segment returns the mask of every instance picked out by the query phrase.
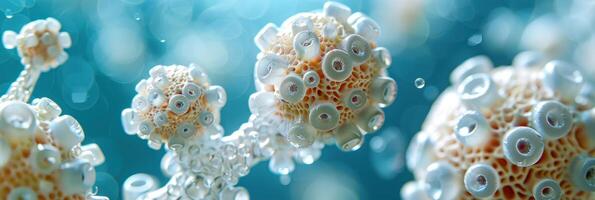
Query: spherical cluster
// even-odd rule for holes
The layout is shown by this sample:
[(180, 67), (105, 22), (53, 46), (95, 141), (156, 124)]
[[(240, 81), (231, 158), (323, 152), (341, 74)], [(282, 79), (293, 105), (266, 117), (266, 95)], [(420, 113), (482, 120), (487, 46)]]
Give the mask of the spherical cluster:
[(93, 194), (92, 187), (95, 182), (95, 167), (104, 161), (104, 157), (100, 149), (96, 144), (80, 145), (85, 136), (80, 124), (70, 115), (61, 115), (61, 108), (48, 98), (34, 99), (32, 105), (17, 101), (0, 102), (0, 199), (7, 199), (11, 200), (24, 199), (101, 199)]
[(40, 71), (46, 71), (63, 63), (67, 60), (68, 55), (63, 49), (71, 47), (71, 38), (67, 32), (60, 32), (61, 26), (60, 22), (53, 18), (48, 18), (44, 20), (35, 20), (25, 25), (18, 34), (13, 31), (5, 31), (2, 38), (2, 41), (6, 49), (12, 49), (16, 47), (21, 58), (21, 63), (26, 66), (31, 66)]
[(169, 148), (182, 148), (186, 142), (194, 138), (218, 132), (219, 127), (219, 110), (226, 102), (226, 93), (222, 87), (209, 85), (207, 75), (197, 66), (192, 65), (188, 67), (179, 65), (165, 66), (158, 65), (150, 69), (150, 78), (141, 80), (136, 86), (137, 95), (133, 98), (131, 107), (122, 111), (122, 121), (126, 134), (136, 134), (140, 137), (148, 140), (149, 146), (155, 149), (159, 149), (162, 143), (166, 143)]
[[(273, 25), (267, 25), (256, 37), (257, 46), (263, 50), (256, 65), (255, 74), (259, 92), (251, 96), (249, 104), (253, 114), (247, 122), (229, 136), (223, 137), (223, 131), (218, 124), (220, 107), (225, 104), (225, 93), (219, 86), (208, 86), (205, 74), (195, 67), (186, 68), (181, 66), (156, 67), (151, 70), (151, 78), (140, 81), (136, 88), (138, 94), (133, 98), (132, 107), (121, 112), (125, 131), (149, 139), (150, 146), (159, 147), (161, 143), (168, 143), (170, 150), (162, 160), (161, 169), (172, 179), (160, 189), (154, 178), (143, 174), (133, 175), (124, 184), (124, 199), (170, 198), (227, 199), (248, 199), (248, 193), (243, 187), (235, 187), (240, 177), (248, 174), (251, 167), (260, 161), (270, 159), (269, 168), (277, 174), (287, 175), (295, 168), (292, 157), (305, 164), (311, 164), (319, 157), (323, 144), (321, 139), (327, 139), (334, 134), (340, 146), (346, 150), (353, 150), (361, 145), (363, 134), (378, 129), (382, 124), (384, 115), (379, 108), (389, 105), (394, 99), (397, 84), (386, 76), (385, 68), (390, 64), (390, 55), (386, 49), (375, 47), (374, 39), (379, 35), (377, 23), (360, 13), (353, 14), (346, 6), (335, 3), (326, 3), (324, 13), (306, 13), (290, 18), (279, 32)], [(185, 89), (190, 83), (197, 88), (188, 94)], [(175, 143), (180, 148), (172, 148)], [(191, 134), (185, 134), (189, 129)]]
[(61, 115), (62, 110), (58, 105), (48, 98), (34, 99), (31, 105), (26, 103), (32, 92), (41, 72), (56, 67), (68, 58), (62, 49), (70, 46), (70, 39), (67, 32), (59, 33), (60, 23), (51, 17), (46, 20), (38, 20), (25, 25), (19, 35), (11, 31), (5, 31), (3, 38), (3, 44), (10, 49), (16, 46), (25, 68), (16, 81), (12, 83), (7, 93), (0, 98), (0, 199), (16, 200), (21, 199), (108, 199), (104, 197), (95, 196), (95, 191), (91, 189), (95, 182), (95, 171), (94, 167), (103, 163), (105, 158), (97, 144), (80, 145), (84, 138), (84, 133), (79, 123), (70, 115)]
[(379, 33), (379, 27), (374, 21), (360, 13), (351, 14), (351, 10), (346, 6), (332, 2), (325, 4), (323, 13), (303, 13), (288, 19), (280, 30), (270, 23), (262, 29), (255, 38), (256, 44), (262, 51), (256, 64), (255, 75), (258, 92), (251, 96), (249, 104), (253, 115), (236, 131), (226, 137), (219, 125), (219, 110), (225, 103), (225, 93), (221, 87), (208, 85), (205, 74), (195, 67), (171, 66), (166, 67), (158, 66), (152, 69), (150, 78), (139, 82), (136, 88), (138, 94), (133, 98), (132, 107), (121, 112), (125, 131), (149, 140), (149, 146), (159, 148), (161, 143), (168, 143), (169, 150), (162, 160), (161, 167), (165, 174), (172, 179), (160, 189), (155, 179), (145, 174), (132, 175), (124, 184), (124, 199), (249, 199), (247, 191), (241, 187), (235, 187), (240, 177), (247, 175), (251, 167), (262, 161), (270, 159), (269, 166), (272, 172), (286, 176), (296, 168), (293, 159), (309, 165), (319, 158), (325, 141), (334, 138), (341, 150), (356, 150), (363, 143), (363, 134), (377, 130), (383, 124), (384, 114), (380, 108), (390, 105), (394, 100), (396, 93), (396, 82), (385, 75), (391, 60), (388, 50), (376, 46), (375, 40)]
[(375, 41), (380, 33), (380, 28), (375, 21), (359, 12), (351, 13), (351, 9), (344, 5), (334, 2), (326, 2), (322, 12), (301, 13), (287, 19), (279, 28), (272, 24), (268, 24), (255, 36), (255, 43), (261, 51), (258, 55), (258, 60), (255, 65), (255, 78), (258, 92), (250, 97), (250, 109), (257, 117), (276, 122), (277, 132), (284, 135), (292, 145), (299, 147), (306, 147), (311, 145), (318, 139), (325, 141), (334, 138), (338, 146), (345, 151), (355, 150), (361, 146), (364, 133), (373, 132), (382, 126), (384, 119), (384, 113), (380, 108), (388, 106), (394, 101), (397, 90), (395, 81), (387, 76), (386, 69), (391, 64), (391, 57), (387, 49), (377, 46)]
[(420, 132), (413, 139), (407, 152), (407, 165), (414, 173), (416, 180), (405, 185), (402, 189), (402, 198), (407, 199), (467, 199), (478, 198), (501, 199), (592, 199), (595, 191), (595, 113), (593, 103), (578, 95), (583, 84), (583, 78), (574, 66), (562, 61), (545, 62), (537, 53), (525, 52), (518, 55), (511, 66), (493, 68), (492, 63), (487, 57), (481, 56), (474, 57), (466, 61), (454, 70), (450, 77), (453, 87), (446, 90), (433, 106)]

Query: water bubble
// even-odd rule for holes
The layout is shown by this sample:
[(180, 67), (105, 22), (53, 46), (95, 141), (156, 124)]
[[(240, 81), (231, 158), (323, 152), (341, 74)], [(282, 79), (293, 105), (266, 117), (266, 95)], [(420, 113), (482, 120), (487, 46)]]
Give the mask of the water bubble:
[(416, 88), (420, 89), (424, 87), (425, 87), (425, 80), (422, 78), (416, 78), (414, 82)]
[(141, 12), (137, 12), (133, 13), (133, 16), (136, 21), (141, 21), (143, 18), (143, 16)]
[(480, 34), (476, 34), (472, 35), (472, 36), (468, 38), (467, 43), (470, 46), (476, 46), (480, 44), (483, 40), (483, 36)]
[(24, 2), (11, 1), (3, 0), (5, 1), (0, 1), (0, 11), (2, 11), (7, 18), (12, 18), (14, 15), (19, 13), (23, 10), (25, 6)]
[(167, 41), (165, 39), (161, 39), (160, 42), (161, 43), (165, 43)]

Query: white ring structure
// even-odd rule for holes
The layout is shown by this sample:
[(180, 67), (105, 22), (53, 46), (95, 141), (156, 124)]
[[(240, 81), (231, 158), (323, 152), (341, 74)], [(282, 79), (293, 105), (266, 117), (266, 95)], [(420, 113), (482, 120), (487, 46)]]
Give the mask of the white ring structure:
[(474, 107), (482, 108), (487, 107), (493, 104), (499, 97), (497, 90), (498, 89), (495, 83), (488, 74), (482, 73), (478, 73), (467, 77), (458, 85), (457, 90), (460, 96), (461, 101), (467, 106)]
[(131, 176), (124, 181), (123, 188), (123, 199), (136, 199), (140, 196), (147, 192), (157, 189), (159, 185), (158, 181), (153, 177), (149, 175), (140, 173)]
[(558, 60), (554, 60), (549, 62), (545, 65), (543, 73), (544, 73), (543, 84), (552, 90), (559, 93), (562, 98), (566, 100), (573, 101), (580, 91), (584, 82), (583, 77), (579, 71), (573, 66), (568, 63)]
[(570, 130), (572, 126), (573, 122), (573, 118), (571, 114), (569, 109), (564, 105), (556, 101), (544, 101), (537, 103), (533, 109), (532, 114), (532, 124), (535, 129), (546, 139), (557, 139), (566, 136)]
[(584, 154), (583, 154), (576, 157), (572, 162), (568, 171), (570, 175), (570, 179), (574, 186), (584, 191), (591, 192), (595, 192), (595, 158), (589, 156)]
[(456, 199), (460, 195), (461, 191), (460, 184), (461, 186), (459, 173), (454, 166), (444, 161), (439, 161), (431, 164), (427, 167), (427, 173), (425, 177), (425, 189), (426, 193), (431, 199), (438, 200), (449, 200)]
[(504, 136), (502, 143), (505, 158), (509, 161), (518, 166), (527, 167), (535, 164), (541, 157), (543, 153), (544, 149), (544, 140), (538, 132), (531, 128), (525, 127), (515, 127), (507, 132)]
[(557, 200), (561, 199), (562, 195), (562, 190), (558, 182), (552, 179), (547, 178), (541, 180), (534, 185), (532, 190), (534, 199), (537, 200)]
[(499, 187), (500, 183), (500, 178), (496, 170), (492, 166), (485, 164), (475, 164), (470, 167), (466, 170), (464, 177), (464, 183), (466, 190), (470, 193), (475, 197), (480, 198), (487, 198), (492, 196), (496, 191)]
[(473, 147), (479, 146), (486, 143), (490, 137), (490, 132), (491, 128), (483, 115), (477, 111), (468, 111), (459, 118), (457, 123), (454, 129), (455, 135), (458, 141), (462, 143), (463, 145)]
[(462, 82), (466, 78), (474, 74), (481, 73), (488, 73), (493, 67), (493, 63), (487, 56), (481, 55), (480, 56), (476, 56), (468, 59), (458, 66), (453, 70), (450, 76), (450, 80), (453, 85), (457, 85)]

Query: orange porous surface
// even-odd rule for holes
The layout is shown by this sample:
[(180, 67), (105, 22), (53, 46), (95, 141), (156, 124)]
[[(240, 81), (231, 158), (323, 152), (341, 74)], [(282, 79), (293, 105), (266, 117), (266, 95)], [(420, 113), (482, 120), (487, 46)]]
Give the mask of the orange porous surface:
[[(367, 93), (372, 80), (376, 77), (387, 74), (379, 67), (375, 67), (377, 61), (371, 58), (359, 65), (353, 67), (352, 75), (343, 81), (334, 81), (325, 77), (321, 67), (322, 58), (330, 51), (339, 47), (343, 39), (354, 32), (350, 27), (338, 22), (333, 18), (325, 16), (320, 13), (303, 13), (299, 16), (304, 16), (313, 21), (313, 31), (320, 40), (320, 55), (312, 60), (301, 60), (297, 58), (295, 49), (293, 47), (293, 36), (290, 25), (290, 19), (282, 26), (277, 36), (275, 44), (263, 52), (269, 54), (275, 54), (281, 56), (287, 60), (290, 64), (285, 73), (286, 75), (291, 72), (301, 77), (309, 70), (316, 71), (321, 80), (316, 87), (306, 89), (306, 94), (302, 101), (294, 104), (282, 101), (278, 101), (276, 114), (289, 121), (300, 119), (308, 120), (310, 109), (316, 102), (332, 102), (340, 113), (339, 125), (352, 120), (355, 116), (355, 112), (351, 109), (347, 107), (342, 99), (345, 95), (345, 92), (351, 89), (360, 89)], [(331, 23), (335, 24), (339, 33), (336, 38), (327, 38), (323, 36), (322, 31), (323, 27)], [(371, 105), (375, 103), (371, 99), (367, 101), (367, 105)], [(330, 131), (326, 132), (319, 132), (319, 134), (330, 134)], [(372, 49), (376, 47), (375, 43), (370, 44)], [(275, 91), (278, 89), (273, 87), (269, 89)]]
[[(408, 153), (408, 165), (415, 175), (417, 184), (408, 184), (402, 191), (404, 199), (425, 198), (430, 199), (431, 195), (437, 195), (436, 190), (443, 190), (443, 194), (449, 193), (446, 198), (454, 197), (458, 199), (476, 199), (486, 193), (471, 191), (472, 184), (462, 180), (486, 184), (485, 179), (466, 179), (471, 167), (481, 165), (492, 167), (497, 175), (495, 183), (488, 187), (495, 189), (488, 195), (489, 199), (540, 199), (542, 195), (551, 194), (560, 195), (562, 199), (592, 199), (593, 194), (577, 184), (571, 177), (580, 171), (575, 168), (574, 161), (581, 157), (595, 157), (595, 145), (586, 127), (588, 122), (582, 121), (581, 114), (590, 112), (593, 108), (592, 102), (583, 101), (578, 98), (565, 98), (562, 91), (546, 84), (547, 78), (542, 65), (530, 67), (506, 66), (495, 68), (483, 73), (488, 74), (499, 96), (489, 105), (477, 107), (467, 104), (462, 97), (461, 91), (449, 88), (437, 99), (426, 119), (421, 130), (416, 137), (427, 137), (426, 143), (413, 139)], [(543, 148), (538, 147), (535, 152), (543, 149), (543, 153), (533, 162), (524, 163), (514, 160), (506, 148), (507, 137), (520, 127), (533, 130), (540, 135), (539, 139), (543, 142)], [(570, 114), (563, 123), (571, 123), (567, 131), (558, 138), (546, 136), (552, 132), (544, 132), (538, 127), (543, 126), (536, 119), (544, 102), (554, 102), (564, 107)], [(486, 133), (482, 135), (482, 142), (475, 146), (461, 139), (457, 127), (461, 122), (462, 116), (470, 112), (478, 112), (487, 122)], [(430, 169), (429, 164), (442, 162), (453, 167), (455, 175), (447, 184), (458, 184), (459, 191), (442, 187), (432, 191), (422, 185), (430, 179), (426, 175)], [(547, 187), (536, 194), (538, 183), (546, 179), (552, 180), (559, 186), (559, 190)], [(534, 146), (523, 146), (519, 141), (512, 143), (522, 155), (524, 148), (533, 153)], [(569, 124), (556, 124), (558, 119), (549, 117), (550, 111), (547, 117), (546, 125), (551, 127), (564, 126)], [(472, 134), (480, 124), (475, 123), (471, 128)], [(476, 75), (468, 75), (464, 82), (469, 83), (468, 79)], [(590, 177), (584, 177), (586, 182)], [(552, 114), (563, 113), (561, 111)]]
[[(34, 171), (30, 163), (31, 151), (37, 144), (49, 144), (59, 149), (63, 162), (75, 158), (70, 153), (65, 151), (51, 140), (53, 139), (42, 130), (38, 130), (34, 138), (11, 140), (9, 145), (12, 150), (11, 156), (6, 164), (2, 167), (0, 167), (0, 199), (7, 199), (10, 192), (19, 187), (26, 187), (32, 189), (37, 195), (37, 199), (42, 200), (81, 200), (86, 199), (84, 194), (75, 194), (67, 195), (61, 190), (59, 181), (60, 174), (60, 170), (55, 170), (47, 174), (42, 174)], [(47, 186), (42, 185), (47, 184)]]

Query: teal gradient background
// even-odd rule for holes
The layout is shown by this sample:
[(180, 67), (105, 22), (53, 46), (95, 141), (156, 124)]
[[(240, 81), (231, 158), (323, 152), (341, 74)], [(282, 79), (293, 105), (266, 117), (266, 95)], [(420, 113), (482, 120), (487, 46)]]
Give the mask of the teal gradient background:
[[(324, 1), (306, 0), (259, 0), (255, 1), (225, 0), (188, 1), (144, 0), (2, 0), (0, 8), (8, 17), (0, 17), (0, 30), (19, 30), (21, 26), (34, 19), (53, 17), (62, 22), (64, 31), (70, 32), (74, 46), (66, 51), (71, 55), (66, 64), (55, 70), (43, 74), (34, 93), (33, 97), (49, 97), (58, 103), (65, 113), (77, 118), (87, 134), (83, 143), (98, 143), (106, 156), (106, 162), (97, 168), (98, 194), (108, 196), (112, 199), (121, 199), (121, 185), (128, 176), (141, 172), (154, 175), (164, 184), (167, 180), (160, 171), (159, 164), (164, 151), (156, 151), (149, 148), (144, 140), (125, 134), (121, 126), (120, 111), (130, 106), (136, 81), (148, 76), (148, 69), (157, 64), (187, 64), (196, 62), (206, 68), (212, 83), (223, 86), (228, 93), (228, 101), (221, 113), (223, 126), (228, 134), (239, 127), (249, 116), (248, 97), (254, 90), (252, 73), (258, 50), (253, 42), (254, 35), (268, 22), (279, 24), (295, 13), (321, 9)], [(494, 49), (482, 42), (483, 28), (493, 10), (506, 8), (518, 14), (522, 21), (527, 21), (550, 6), (549, 0), (537, 5), (532, 1), (498, 0), (473, 1), (469, 0), (426, 1), (420, 12), (426, 19), (424, 23), (413, 23), (412, 30), (420, 29), (422, 33), (401, 34), (390, 30), (385, 30), (379, 44), (391, 50), (393, 61), (388, 73), (398, 82), (399, 89), (396, 102), (386, 109), (386, 122), (382, 131), (392, 127), (399, 130), (400, 145), (407, 145), (411, 137), (418, 131), (433, 101), (448, 85), (450, 71), (468, 57), (486, 53), (497, 65), (508, 64), (517, 52), (518, 48)], [(405, 169), (388, 179), (381, 177), (374, 168), (368, 140), (374, 135), (368, 135), (366, 144), (357, 152), (343, 153), (334, 146), (326, 147), (319, 161), (311, 165), (298, 165), (288, 186), (280, 184), (279, 177), (269, 172), (267, 162), (258, 165), (238, 184), (247, 188), (252, 199), (303, 199), (304, 189), (313, 179), (330, 176), (341, 183), (359, 199), (399, 199), (401, 185), (413, 178)], [(22, 68), (15, 50), (0, 49), (0, 89), (5, 90)], [(391, 0), (350, 0), (341, 2), (376, 19), (383, 16), (382, 12), (392, 10), (382, 5), (395, 5)], [(416, 78), (425, 78), (426, 86), (418, 90), (413, 83)], [(399, 19), (379, 19), (380, 26), (385, 27), (389, 23), (400, 23)], [(409, 1), (398, 1), (404, 5)]]

